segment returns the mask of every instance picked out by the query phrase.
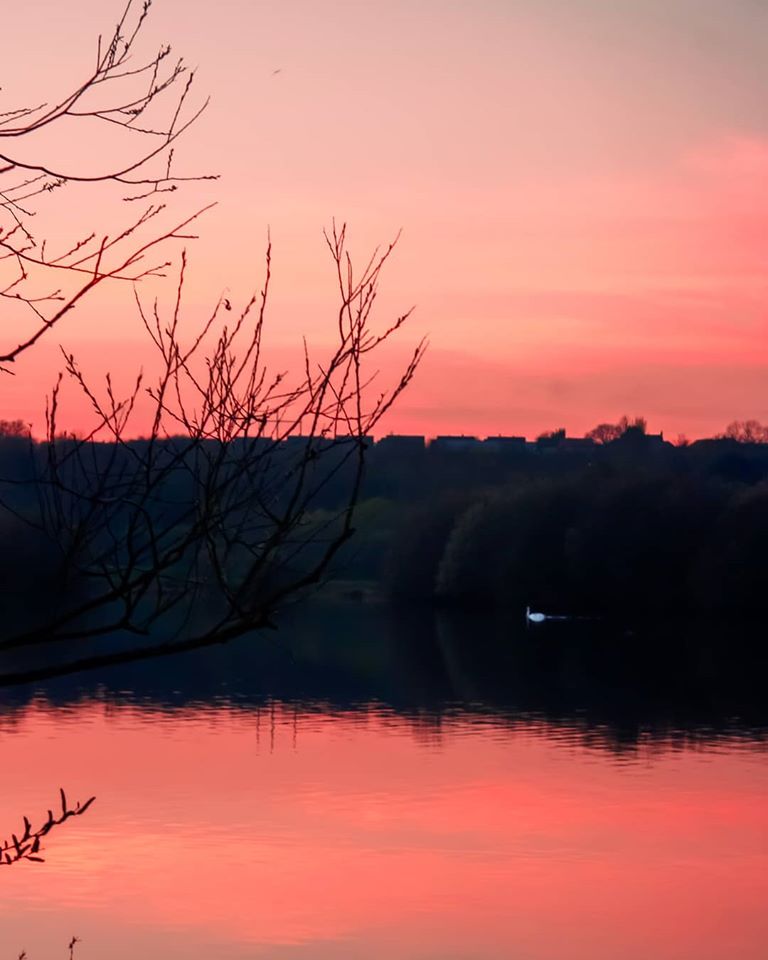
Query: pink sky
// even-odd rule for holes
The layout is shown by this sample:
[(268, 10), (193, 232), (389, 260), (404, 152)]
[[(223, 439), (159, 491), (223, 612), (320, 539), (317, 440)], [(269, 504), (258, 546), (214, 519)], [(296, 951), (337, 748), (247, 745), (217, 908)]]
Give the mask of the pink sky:
[[(734, 418), (768, 419), (768, 389), (765, 293), (768, 152), (763, 67), (768, 51), (768, 11), (750, 0), (477, 0), (473, 3), (282, 0), (278, 5), (231, 0), (212, 7), (201, 0), (156, 0), (145, 44), (168, 40), (198, 69), (198, 90), (213, 102), (178, 152), (184, 168), (223, 175), (216, 184), (192, 185), (172, 199), (180, 216), (212, 198), (219, 200), (194, 247), (188, 305), (190, 324), (224, 287), (244, 298), (259, 281), (267, 227), (274, 241), (275, 281), (271, 312), (276, 366), (281, 365), (303, 333), (321, 347), (333, 330), (332, 272), (321, 234), (333, 216), (349, 222), (353, 247), (362, 259), (372, 245), (405, 231), (396, 257), (383, 279), (382, 318), (415, 303), (417, 311), (395, 350), (381, 358), (384, 372), (395, 370), (407, 348), (428, 333), (432, 347), (419, 378), (382, 428), (402, 432), (532, 433), (564, 424), (575, 435), (624, 413), (647, 415), (651, 428), (694, 436), (712, 434)], [(104, 0), (32, 0), (14, 12), (15, 29), (0, 38), (3, 104), (49, 98), (60, 77), (75, 80), (92, 60), (95, 36), (112, 25)], [(2, 414), (38, 423), (61, 343), (81, 354), (95, 373), (108, 367), (129, 377), (148, 351), (125, 291), (115, 290), (71, 316), (3, 382)], [(103, 193), (74, 190), (41, 211), (38, 222), (56, 238), (109, 227)], [(75, 165), (97, 163), (101, 146), (75, 137), (65, 150)], [(86, 414), (75, 402), (68, 413), (76, 427)]]

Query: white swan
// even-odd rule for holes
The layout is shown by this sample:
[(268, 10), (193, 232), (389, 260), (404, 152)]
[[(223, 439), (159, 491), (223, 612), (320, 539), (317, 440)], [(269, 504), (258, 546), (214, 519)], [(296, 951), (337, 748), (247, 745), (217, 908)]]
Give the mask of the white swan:
[(565, 615), (556, 615), (546, 614), (539, 612), (531, 612), (530, 607), (526, 606), (526, 622), (541, 623), (547, 621), (567, 621), (591, 619), (595, 618), (575, 616)]
[(531, 612), (530, 606), (526, 606), (526, 621), (529, 622), (540, 623), (545, 621), (549, 618), (545, 614), (538, 612)]

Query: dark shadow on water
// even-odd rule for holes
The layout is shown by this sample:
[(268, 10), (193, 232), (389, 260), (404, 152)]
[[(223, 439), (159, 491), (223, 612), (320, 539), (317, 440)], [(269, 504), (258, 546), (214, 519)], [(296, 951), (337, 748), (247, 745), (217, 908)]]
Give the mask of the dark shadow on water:
[(555, 623), (532, 626), (424, 610), (396, 610), (381, 606), (316, 604), (285, 615), (279, 631), (258, 634), (225, 646), (4, 691), (0, 702), (7, 721), (36, 697), (61, 707), (92, 699), (171, 710), (194, 706), (226, 706), (247, 711), (274, 702), (298, 705), (303, 710), (354, 711), (389, 710), (420, 724), (438, 728), (451, 716), (512, 726), (537, 722), (612, 750), (632, 750), (640, 743), (763, 739), (768, 731), (768, 703), (764, 694), (768, 655), (757, 625), (667, 624), (633, 634), (597, 623)]

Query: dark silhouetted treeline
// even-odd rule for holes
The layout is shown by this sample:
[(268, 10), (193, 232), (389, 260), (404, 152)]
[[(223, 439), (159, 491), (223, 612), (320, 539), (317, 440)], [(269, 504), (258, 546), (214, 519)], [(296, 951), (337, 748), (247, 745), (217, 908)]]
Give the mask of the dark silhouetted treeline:
[(550, 613), (622, 618), (709, 616), (751, 618), (761, 614), (768, 576), (768, 446), (725, 438), (676, 447), (668, 444), (647, 445), (640, 431), (626, 439), (575, 451), (522, 454), (516, 462), (489, 463), (455, 455), (444, 474), (425, 452), (423, 468), (409, 479), (422, 485), (420, 495), (411, 497), (391, 535), (389, 554), (382, 560), (382, 582), (391, 597), (479, 609), (504, 608), (521, 611), (527, 606)]
[(387, 589), (397, 597), (484, 608), (505, 607), (522, 609), (527, 605), (554, 614), (629, 617), (672, 617), (708, 614), (750, 617), (761, 613), (768, 577), (768, 485), (761, 483), (754, 486), (675, 473), (636, 477), (625, 475), (536, 480), (479, 492), (463, 501), (443, 499), (412, 509), (392, 538), (386, 577)]
[[(559, 430), (528, 444), (521, 438), (442, 438), (426, 446), (421, 438), (390, 438), (371, 445), (354, 538), (337, 560), (331, 576), (343, 580), (375, 582), (390, 599), (479, 608), (522, 610), (527, 605), (546, 612), (628, 619), (700, 615), (750, 617), (760, 614), (768, 577), (768, 445), (733, 436), (674, 446), (639, 429), (637, 422), (614, 438), (570, 440)], [(0, 611), (6, 620), (31, 615), (33, 597), (44, 595), (50, 605), (64, 591), (88, 588), (65, 578), (61, 552), (72, 547), (36, 533), (33, 522), (43, 500), (39, 486), (46, 449), (17, 434), (0, 437), (0, 468), (5, 506), (0, 512), (0, 530), (6, 545), (1, 563)], [(318, 472), (302, 535), (308, 543), (298, 563), (310, 563), (331, 531), (347, 491), (349, 465), (318, 457)], [(183, 516), (196, 494), (196, 464), (174, 472), (146, 507), (170, 522)], [(297, 437), (276, 447), (262, 464), (276, 505), (298, 448), (323, 441)], [(116, 451), (108, 444), (95, 444), (87, 451), (97, 471), (101, 462), (112, 462)], [(61, 440), (61, 454), (73, 441)], [(118, 455), (130, 457), (130, 443)]]

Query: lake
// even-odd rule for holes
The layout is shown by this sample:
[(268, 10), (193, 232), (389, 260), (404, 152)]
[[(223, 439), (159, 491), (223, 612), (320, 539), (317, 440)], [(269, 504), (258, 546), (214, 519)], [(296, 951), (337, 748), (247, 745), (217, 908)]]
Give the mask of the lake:
[(1, 870), (2, 958), (64, 959), (69, 937), (79, 935), (78, 960), (140, 958), (322, 960), (763, 960), (768, 954), (768, 769), (764, 655), (756, 657), (741, 633), (702, 636), (698, 630), (652, 638), (562, 624), (521, 630), (502, 624), (425, 613), (404, 615), (363, 606), (307, 609), (287, 616), (281, 630), (217, 649), (4, 692), (0, 717), (3, 783), (0, 828), (8, 836), (26, 814), (37, 824), (64, 786), (71, 799), (98, 798), (86, 815), (54, 830), (46, 841), (45, 864), (22, 863)]

